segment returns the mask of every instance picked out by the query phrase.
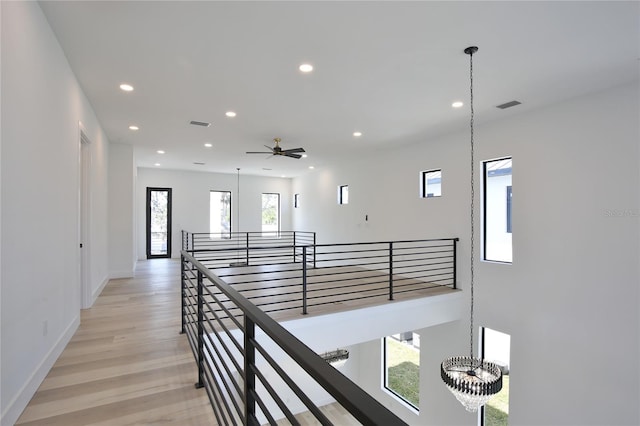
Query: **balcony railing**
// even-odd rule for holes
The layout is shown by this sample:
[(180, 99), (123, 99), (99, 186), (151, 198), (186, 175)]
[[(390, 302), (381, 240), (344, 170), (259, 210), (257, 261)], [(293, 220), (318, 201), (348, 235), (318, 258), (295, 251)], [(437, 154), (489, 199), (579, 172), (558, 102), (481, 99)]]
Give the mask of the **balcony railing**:
[[(342, 244), (323, 244), (296, 246), (279, 246), (275, 245), (234, 248), (227, 250), (223, 248), (187, 250), (201, 263), (267, 313), (275, 313), (297, 309), (303, 314), (322, 310), (337, 303), (362, 303), (432, 295), (445, 289), (456, 289), (456, 248), (457, 238), (440, 239)], [(234, 254), (239, 252), (248, 254), (242, 258), (249, 262), (236, 261)]]
[(315, 402), (318, 391), (327, 393), (360, 423), (370, 425), (404, 425), (404, 422), (330, 365), (231, 286), (218, 277), (188, 251), (182, 250), (182, 306), (183, 314), (182, 331), (186, 334), (198, 366), (197, 387), (205, 387), (219, 425), (245, 425), (274, 424), (284, 418), (291, 424), (300, 424), (295, 412), (306, 411), (322, 425), (333, 424)]
[[(320, 388), (327, 392), (362, 424), (404, 424), (401, 420), (387, 410), (284, 329), (273, 319), (273, 315), (292, 310), (305, 314), (343, 303), (351, 306), (363, 300), (381, 301), (426, 296), (456, 289), (456, 238), (347, 244), (308, 244), (316, 238), (314, 233), (288, 233), (266, 236), (261, 233), (240, 233), (224, 238), (214, 238), (209, 234), (183, 233), (182, 270), (182, 329), (187, 335), (199, 367), (198, 386), (206, 388), (219, 424), (273, 424), (283, 417), (296, 425), (294, 400), (322, 424), (331, 424), (316, 404), (314, 394)], [(308, 375), (317, 386), (310, 393), (299, 384), (310, 382), (299, 375)]]
[(216, 268), (228, 266), (232, 264), (245, 266), (252, 265), (265, 265), (287, 263), (300, 261), (302, 246), (313, 246), (316, 242), (316, 232), (291, 231), (206, 233), (194, 233), (182, 230), (182, 249), (195, 253), (200, 253), (195, 257), (209, 268)]

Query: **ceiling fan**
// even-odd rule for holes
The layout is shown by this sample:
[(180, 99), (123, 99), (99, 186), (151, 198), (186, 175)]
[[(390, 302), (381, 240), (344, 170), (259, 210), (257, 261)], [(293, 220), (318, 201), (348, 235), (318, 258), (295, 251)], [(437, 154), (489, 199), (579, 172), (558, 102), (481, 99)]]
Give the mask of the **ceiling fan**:
[(273, 140), (276, 146), (272, 147), (265, 145), (264, 146), (271, 151), (269, 152), (245, 152), (248, 154), (267, 154), (283, 156), (299, 159), (302, 157), (299, 153), (303, 153), (306, 151), (302, 148), (282, 149), (279, 145), (280, 141), (281, 143), (281, 138), (274, 138)]

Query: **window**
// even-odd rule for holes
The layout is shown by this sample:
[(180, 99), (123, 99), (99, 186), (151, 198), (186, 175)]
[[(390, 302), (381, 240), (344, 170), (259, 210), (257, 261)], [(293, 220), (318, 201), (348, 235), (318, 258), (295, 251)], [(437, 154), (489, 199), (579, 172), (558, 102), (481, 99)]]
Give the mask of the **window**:
[(512, 221), (511, 217), (512, 207), (512, 158), (502, 158), (483, 162), (483, 259), (489, 261), (504, 262), (508, 263), (512, 262)]
[(279, 230), (280, 202), (280, 194), (276, 193), (262, 193), (262, 233), (277, 233)]
[(496, 364), (501, 368), (503, 375), (503, 386), (501, 391), (494, 396), (481, 408), (480, 413), (481, 425), (486, 426), (506, 426), (508, 423), (509, 405), (510, 361), (510, 335), (484, 327), (481, 327), (481, 357)]
[(147, 258), (171, 258), (171, 211), (172, 205), (171, 200), (172, 188), (155, 188), (147, 187), (146, 214), (146, 220), (147, 224), (146, 231), (146, 246)]
[(231, 228), (231, 191), (211, 191), (210, 193), (210, 229), (211, 237), (216, 238), (230, 238)]
[(300, 204), (299, 203), (299, 195), (301, 194), (294, 194), (294, 208), (299, 208)]
[(383, 387), (415, 410), (419, 410), (419, 396), (420, 350), (420, 339), (419, 335), (413, 332), (404, 332), (383, 338)]
[(340, 185), (338, 189), (338, 204), (342, 205), (344, 204), (348, 204), (349, 200), (349, 190), (348, 185)]
[(421, 198), (441, 197), (441, 187), (442, 171), (440, 170), (421, 171)]

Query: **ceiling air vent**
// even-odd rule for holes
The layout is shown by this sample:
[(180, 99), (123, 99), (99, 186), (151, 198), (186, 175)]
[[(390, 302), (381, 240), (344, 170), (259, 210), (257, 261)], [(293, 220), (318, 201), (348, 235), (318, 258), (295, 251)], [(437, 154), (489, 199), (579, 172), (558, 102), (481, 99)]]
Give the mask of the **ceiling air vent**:
[(193, 162), (194, 165), (200, 165), (202, 166), (206, 164), (203, 162)]
[(212, 123), (197, 121), (193, 120), (189, 122), (191, 123), (189, 124), (193, 125), (205, 127), (209, 127), (211, 124)]
[(517, 101), (514, 100), (497, 106), (497, 108), (502, 109), (506, 109), (511, 107), (516, 106), (521, 104), (521, 102)]

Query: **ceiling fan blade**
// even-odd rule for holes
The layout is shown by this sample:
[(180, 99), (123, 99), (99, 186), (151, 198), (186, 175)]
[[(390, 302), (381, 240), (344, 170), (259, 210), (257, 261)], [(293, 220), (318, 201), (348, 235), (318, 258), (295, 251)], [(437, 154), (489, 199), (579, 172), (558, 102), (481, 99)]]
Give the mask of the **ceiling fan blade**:
[(273, 154), (273, 152), (246, 152), (246, 154)]
[(262, 145), (264, 146), (268, 149), (272, 151), (274, 151), (274, 148), (267, 145)]
[(295, 154), (287, 152), (283, 154), (285, 156), (297, 159), (300, 159), (301, 157), (301, 155), (299, 154)]
[(294, 148), (292, 149), (287, 149), (282, 151), (286, 153), (302, 153), (306, 151), (302, 148)]

